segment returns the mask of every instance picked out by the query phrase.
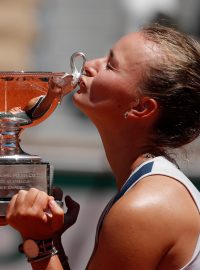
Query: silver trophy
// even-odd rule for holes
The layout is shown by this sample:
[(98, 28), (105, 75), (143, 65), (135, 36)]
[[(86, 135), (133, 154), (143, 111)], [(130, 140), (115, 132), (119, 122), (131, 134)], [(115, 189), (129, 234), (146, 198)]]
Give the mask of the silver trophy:
[[(80, 52), (77, 52), (72, 55), (70, 60), (71, 70), (71, 74), (62, 72), (58, 73), (50, 72), (0, 72), (0, 161), (0, 225), (4, 224), (7, 206), (12, 196), (22, 189), (27, 190), (34, 187), (51, 194), (52, 171), (50, 163), (44, 161), (38, 156), (25, 153), (20, 146), (20, 135), (23, 130), (41, 123), (54, 111), (56, 107), (61, 101), (63, 96), (72, 91), (78, 83), (83, 71), (84, 64), (86, 60), (84, 54)], [(78, 69), (75, 63), (80, 65)]]

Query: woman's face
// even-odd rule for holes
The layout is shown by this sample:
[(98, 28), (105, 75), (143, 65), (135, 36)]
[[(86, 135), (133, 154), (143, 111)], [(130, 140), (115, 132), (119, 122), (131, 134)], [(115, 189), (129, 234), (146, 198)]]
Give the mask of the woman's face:
[(80, 89), (74, 95), (73, 99), (75, 104), (87, 115), (92, 119), (105, 118), (113, 117), (111, 119), (116, 119), (116, 117), (122, 117), (126, 111), (130, 110), (132, 105), (137, 101), (137, 90), (141, 79), (142, 71), (147, 61), (151, 58), (152, 52), (152, 44), (144, 39), (141, 33), (135, 33), (125, 36), (117, 42), (109, 52), (108, 56), (101, 58), (88, 61), (85, 66), (85, 75), (83, 75), (80, 85)]

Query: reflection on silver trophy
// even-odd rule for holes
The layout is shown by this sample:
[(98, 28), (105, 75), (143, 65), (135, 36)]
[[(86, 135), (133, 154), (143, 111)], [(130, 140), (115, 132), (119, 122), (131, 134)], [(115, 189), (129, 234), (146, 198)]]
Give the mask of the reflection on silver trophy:
[[(5, 219), (6, 208), (12, 196), (22, 189), (28, 190), (29, 188), (34, 187), (51, 194), (51, 167), (49, 162), (45, 162), (38, 156), (25, 153), (21, 148), (19, 142), (20, 133), (26, 128), (34, 126), (42, 122), (55, 110), (57, 104), (61, 102), (63, 96), (72, 91), (76, 86), (82, 74), (85, 61), (86, 61), (84, 54), (80, 52), (77, 52), (72, 55), (70, 60), (71, 70), (71, 74), (66, 73), (42, 72), (0, 72), (0, 89), (1, 93), (0, 104), (0, 219)], [(75, 64), (79, 57), (81, 60), (81, 67), (78, 69)]]

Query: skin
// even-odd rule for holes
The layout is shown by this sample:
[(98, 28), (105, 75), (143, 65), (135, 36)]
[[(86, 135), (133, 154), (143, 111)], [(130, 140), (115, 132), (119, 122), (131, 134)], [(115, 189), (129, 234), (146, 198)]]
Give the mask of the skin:
[[(99, 242), (97, 248), (93, 254), (87, 267), (88, 270), (103, 270), (119, 269), (128, 270), (132, 269), (139, 270), (178, 270), (189, 261), (193, 253), (200, 230), (200, 220), (197, 208), (188, 192), (183, 185), (171, 178), (157, 175), (144, 178), (124, 195), (120, 200), (115, 203), (106, 216), (99, 237)], [(119, 190), (133, 170), (146, 160), (144, 153), (149, 152), (152, 147), (150, 137), (153, 133), (153, 126), (159, 115), (159, 106), (156, 101), (140, 94), (139, 83), (142, 78), (143, 70), (148, 62), (153, 60), (158, 54), (157, 48), (150, 42), (145, 40), (141, 33), (136, 33), (125, 36), (114, 45), (109, 56), (87, 62), (85, 66), (85, 73), (80, 84), (80, 90), (73, 97), (74, 102), (95, 124), (101, 137), (107, 158), (116, 179), (116, 184)], [(20, 210), (23, 206), (20, 200), (20, 193), (11, 201), (7, 216), (7, 222), (18, 230), (23, 236), (26, 231), (25, 237), (32, 238), (32, 225), (27, 229), (25, 222), (20, 223), (21, 216), (26, 217), (30, 222), (38, 218), (38, 227), (34, 231), (34, 237), (42, 238), (43, 223), (50, 229), (49, 233), (62, 226), (62, 220), (54, 207), (51, 221), (56, 220), (56, 226), (52, 227), (48, 222), (41, 207), (37, 206), (40, 215), (31, 211), (33, 203), (29, 203), (30, 208), (26, 207), (20, 215)], [(32, 265), (34, 270), (62, 269), (56, 257), (49, 259), (48, 264), (44, 266), (44, 262)], [(33, 202), (39, 202), (46, 207), (50, 200), (47, 196), (40, 197), (40, 193), (38, 190), (38, 199)], [(26, 196), (23, 202), (30, 200), (30, 196)], [(126, 112), (127, 118), (123, 118)]]

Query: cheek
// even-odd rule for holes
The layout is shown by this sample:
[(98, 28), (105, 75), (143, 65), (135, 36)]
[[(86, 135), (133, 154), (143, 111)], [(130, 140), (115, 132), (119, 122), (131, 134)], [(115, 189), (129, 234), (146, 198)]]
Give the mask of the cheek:
[(103, 78), (97, 77), (94, 79), (90, 89), (90, 101), (95, 104), (105, 102), (103, 103), (108, 103), (118, 108), (127, 109), (128, 104), (132, 101), (133, 97), (132, 90), (131, 91), (129, 90), (130, 86), (123, 79), (119, 78), (116, 76), (110, 77), (112, 76), (107, 76), (107, 80), (105, 76)]
[(112, 97), (112, 82), (110, 82), (110, 79), (106, 79), (105, 77), (96, 76), (98, 77), (95, 77), (91, 86), (90, 91), (90, 101), (94, 103), (98, 103), (110, 99), (108, 98)]

